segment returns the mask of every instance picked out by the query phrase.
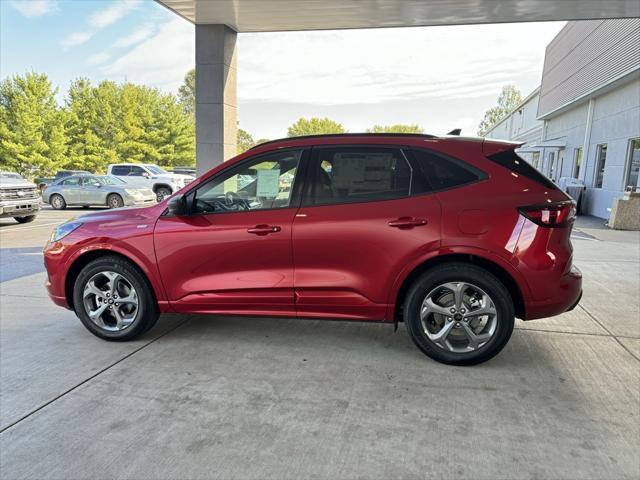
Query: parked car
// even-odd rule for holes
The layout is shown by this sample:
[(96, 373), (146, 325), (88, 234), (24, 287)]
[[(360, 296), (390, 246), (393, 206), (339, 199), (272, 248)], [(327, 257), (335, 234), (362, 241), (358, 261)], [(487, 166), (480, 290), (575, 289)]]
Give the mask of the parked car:
[(40, 195), (36, 185), (28, 181), (18, 174), (14, 172), (0, 171), (0, 218), (13, 217), (18, 223), (26, 223), (31, 222), (35, 219), (40, 208)]
[(84, 174), (70, 176), (57, 181), (48, 187), (42, 194), (43, 201), (58, 210), (64, 209), (68, 206), (106, 206), (113, 208), (136, 205), (142, 206), (156, 204), (156, 194), (147, 187), (131, 185), (115, 177), (107, 175), (96, 175)]
[(557, 315), (574, 308), (581, 296), (582, 274), (573, 266), (570, 236), (576, 207), (570, 198), (514, 152), (515, 143), (451, 136), (350, 134), (291, 138), (261, 144), (208, 172), (168, 200), (151, 207), (85, 215), (56, 228), (45, 250), (49, 294), (55, 303), (74, 310), (89, 331), (106, 340), (131, 340), (153, 326), (160, 312), (297, 317), (367, 321), (404, 322), (413, 341), (427, 356), (449, 364), (475, 364), (493, 357), (506, 345), (514, 327), (514, 317), (529, 320)]
[(155, 192), (159, 202), (168, 196), (193, 181), (195, 177), (188, 175), (177, 174), (168, 172), (157, 165), (151, 164), (121, 163), (123, 164), (112, 164), (108, 166), (107, 173), (126, 181), (128, 184), (143, 186), (150, 188)]
[(90, 172), (83, 170), (61, 170), (56, 172), (55, 176), (50, 178), (43, 178), (37, 179), (38, 187), (41, 193), (51, 184), (61, 179), (72, 175), (81, 174), (90, 174)]
[(177, 174), (182, 174), (194, 177), (195, 179), (196, 173), (196, 168), (194, 167), (175, 167), (172, 169), (172, 173)]

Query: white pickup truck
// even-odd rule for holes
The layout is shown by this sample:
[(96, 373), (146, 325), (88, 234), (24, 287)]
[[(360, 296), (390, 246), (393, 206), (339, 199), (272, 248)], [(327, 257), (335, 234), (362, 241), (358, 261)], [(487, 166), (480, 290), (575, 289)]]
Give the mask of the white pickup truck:
[(194, 176), (170, 173), (155, 164), (121, 163), (119, 164), (109, 164), (107, 171), (108, 174), (119, 178), (130, 184), (138, 186), (145, 186), (152, 189), (156, 194), (158, 201), (162, 200), (189, 183), (195, 179)]
[(40, 191), (36, 185), (26, 180), (17, 173), (0, 171), (0, 218), (13, 217), (18, 223), (27, 223), (35, 220), (36, 216), (40, 209), (41, 204)]

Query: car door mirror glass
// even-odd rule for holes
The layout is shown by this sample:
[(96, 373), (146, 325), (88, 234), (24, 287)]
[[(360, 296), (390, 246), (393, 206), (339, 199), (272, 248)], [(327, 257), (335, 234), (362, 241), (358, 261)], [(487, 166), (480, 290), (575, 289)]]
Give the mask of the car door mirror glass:
[(168, 213), (173, 216), (184, 216), (188, 214), (186, 198), (184, 195), (176, 195), (169, 199), (167, 206)]

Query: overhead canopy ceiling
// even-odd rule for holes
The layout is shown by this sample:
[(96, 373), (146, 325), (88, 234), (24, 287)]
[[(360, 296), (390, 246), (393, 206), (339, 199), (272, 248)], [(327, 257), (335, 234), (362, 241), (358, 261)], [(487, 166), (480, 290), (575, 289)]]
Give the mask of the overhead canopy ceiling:
[(640, 0), (635, 0), (155, 0), (195, 24), (224, 24), (239, 32), (289, 31), (444, 25), (592, 19), (632, 17), (640, 17)]

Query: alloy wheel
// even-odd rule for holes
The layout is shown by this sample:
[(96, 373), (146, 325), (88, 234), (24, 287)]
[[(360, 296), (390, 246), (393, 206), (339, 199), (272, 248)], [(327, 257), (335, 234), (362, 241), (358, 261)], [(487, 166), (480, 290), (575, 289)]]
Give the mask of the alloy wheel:
[(498, 320), (497, 310), (494, 302), (486, 292), (475, 285), (465, 282), (450, 282), (439, 285), (429, 292), (422, 302), (420, 313), (420, 318), (425, 335), (435, 344), (442, 349), (457, 353), (463, 353), (475, 351), (481, 348), (489, 342), (497, 330)]
[(83, 292), (83, 303), (85, 311), (92, 322), (102, 329), (114, 332), (122, 331), (130, 326), (135, 320), (139, 311), (139, 302), (137, 293), (131, 282), (124, 275), (111, 271), (103, 271), (92, 276), (87, 283)]

